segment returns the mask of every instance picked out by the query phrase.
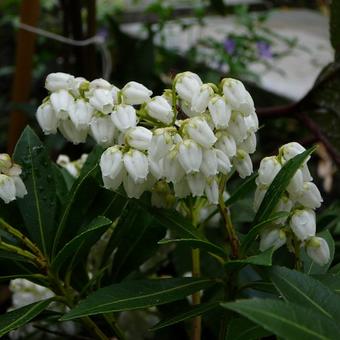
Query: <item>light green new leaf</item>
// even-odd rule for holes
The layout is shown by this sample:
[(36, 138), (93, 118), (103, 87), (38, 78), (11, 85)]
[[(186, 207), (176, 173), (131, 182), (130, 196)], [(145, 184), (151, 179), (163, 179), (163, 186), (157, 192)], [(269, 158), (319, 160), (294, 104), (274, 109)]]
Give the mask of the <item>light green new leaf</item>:
[(340, 297), (338, 296), (321, 283), (305, 274), (283, 267), (274, 267), (270, 272), (270, 278), (280, 294), (287, 300), (303, 306), (309, 308), (313, 309), (336, 321), (340, 322)]
[(314, 311), (313, 309), (305, 308), (295, 304), (272, 299), (251, 299), (247, 300), (240, 300), (233, 302), (220, 304), (225, 308), (232, 310), (246, 317), (281, 338), (289, 340), (295, 339), (304, 340), (337, 340), (340, 336), (340, 331), (336, 323), (322, 314)]
[(53, 299), (46, 299), (17, 309), (4, 314), (0, 315), (0, 337), (6, 334), (11, 331), (16, 329), (28, 323), (46, 309)]
[(62, 320), (69, 320), (78, 318), (83, 316), (100, 314), (127, 310), (140, 309), (163, 304), (182, 299), (187, 296), (195, 292), (206, 288), (214, 284), (214, 281), (207, 279), (181, 278), (171, 278), (167, 279), (140, 280), (130, 281), (125, 281), (102, 288), (91, 294), (77, 306), (62, 318)]
[(46, 150), (38, 137), (30, 127), (26, 127), (17, 144), (13, 156), (15, 162), (22, 166), (23, 171), (21, 176), (26, 186), (28, 192), (22, 199), (18, 199), (17, 202), (27, 230), (30, 237), (40, 248), (44, 254), (49, 255), (56, 230), (55, 216), (56, 204), (56, 188), (53, 173), (52, 163), (49, 158)]

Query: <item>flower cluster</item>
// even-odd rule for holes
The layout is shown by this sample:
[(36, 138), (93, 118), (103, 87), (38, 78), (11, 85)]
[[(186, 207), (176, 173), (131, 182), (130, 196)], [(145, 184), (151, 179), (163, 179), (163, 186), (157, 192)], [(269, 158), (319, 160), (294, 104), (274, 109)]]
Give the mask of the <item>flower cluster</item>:
[(6, 204), (16, 199), (16, 197), (23, 198), (27, 193), (25, 185), (20, 177), (22, 170), (20, 166), (12, 161), (11, 157), (7, 154), (0, 154), (0, 197)]
[(121, 90), (102, 79), (97, 79), (91, 82), (62, 73), (53, 73), (46, 78), (46, 87), (51, 93), (38, 109), (37, 118), (45, 134), (54, 133), (59, 129), (66, 138), (74, 143), (84, 142), (88, 134), (92, 135), (96, 142), (107, 148), (102, 155), (100, 162), (104, 186), (115, 191), (122, 183), (128, 197), (139, 198), (145, 190), (152, 190), (153, 201), (156, 205), (163, 206), (173, 202), (174, 197), (183, 198), (189, 195), (196, 196), (206, 196), (209, 203), (218, 204), (218, 186), (219, 174), (229, 174), (233, 166), (242, 178), (251, 174), (253, 169), (249, 154), (254, 153), (256, 146), (256, 132), (258, 128), (258, 121), (252, 98), (240, 81), (231, 78), (223, 79), (219, 85), (208, 83), (204, 84), (197, 74), (186, 72), (176, 75), (171, 89), (166, 89), (162, 95), (151, 97), (152, 92), (143, 85), (133, 81), (126, 84)]
[[(289, 217), (277, 219), (272, 226), (264, 231), (261, 235), (260, 250), (263, 251), (271, 247), (278, 248), (287, 243), (290, 249), (294, 252), (293, 243), (305, 248), (307, 253), (313, 261), (321, 265), (327, 264), (331, 256), (327, 242), (322, 238), (315, 236), (316, 232), (316, 219), (314, 210), (320, 207), (323, 200), (317, 186), (313, 183), (307, 164), (308, 158), (301, 168), (297, 170), (287, 187), (286, 191), (276, 207), (277, 212), (281, 211), (289, 213)], [(257, 184), (257, 189), (255, 193), (254, 207), (257, 211), (269, 186), (284, 164), (293, 157), (305, 151), (305, 150), (299, 143), (293, 142), (282, 146), (279, 150), (279, 155), (265, 158), (261, 161), (256, 182)]]
[(64, 154), (60, 154), (57, 159), (56, 163), (67, 171), (71, 176), (75, 178), (79, 177), (81, 169), (86, 161), (88, 156), (87, 154), (82, 154), (80, 158), (71, 162), (70, 157)]

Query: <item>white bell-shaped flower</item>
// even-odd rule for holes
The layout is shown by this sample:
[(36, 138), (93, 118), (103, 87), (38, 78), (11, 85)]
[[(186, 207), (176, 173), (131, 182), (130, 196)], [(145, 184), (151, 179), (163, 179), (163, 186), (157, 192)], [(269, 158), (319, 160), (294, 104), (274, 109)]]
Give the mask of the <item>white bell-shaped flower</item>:
[(110, 90), (99, 88), (95, 89), (94, 89), (90, 97), (89, 98), (89, 102), (94, 108), (96, 110), (102, 113), (107, 114), (111, 113), (113, 108), (113, 100), (112, 95)]
[(256, 151), (256, 147), (257, 143), (256, 134), (253, 132), (251, 132), (243, 141), (239, 143), (239, 147), (246, 152), (250, 154), (254, 153)]
[(291, 197), (291, 198), (295, 199), (300, 196), (301, 191), (302, 193), (303, 187), (303, 175), (301, 170), (299, 168), (291, 179), (287, 187), (287, 191), (288, 191)]
[(95, 141), (102, 146), (105, 147), (111, 146), (113, 144), (115, 135), (115, 127), (110, 117), (108, 116), (94, 116), (91, 120), (90, 124), (90, 128), (91, 134)]
[(268, 249), (273, 248), (275, 250), (279, 248), (283, 245), (285, 244), (287, 239), (286, 234), (283, 229), (275, 228), (273, 229), (267, 229), (262, 232), (260, 236), (260, 251), (264, 252)]
[(321, 196), (320, 192), (315, 184), (311, 182), (304, 182), (302, 191), (300, 193), (297, 198), (297, 201), (304, 206), (311, 209), (315, 209), (320, 207), (323, 200)]
[(152, 138), (152, 132), (144, 127), (138, 126), (139, 127), (132, 128), (128, 130), (127, 131), (125, 135), (125, 142), (130, 146), (136, 149), (144, 151), (144, 150), (148, 150), (150, 146)]
[(81, 77), (76, 77), (73, 82), (72, 88), (70, 89), (70, 93), (76, 98), (80, 97), (84, 91), (88, 89), (89, 85), (89, 83), (85, 78)]
[(114, 104), (118, 104), (119, 102), (120, 91), (121, 91), (118, 87), (114, 86), (112, 86), (111, 90), (111, 94), (113, 101)]
[(173, 147), (164, 158), (163, 169), (165, 179), (166, 178), (167, 182), (171, 182), (175, 183), (181, 180), (185, 174), (185, 172), (178, 160), (178, 153), (177, 148)]
[(141, 183), (146, 181), (149, 171), (149, 165), (147, 156), (139, 150), (131, 149), (126, 153), (124, 154), (123, 159), (124, 164), (125, 168), (132, 180), (136, 183)]
[(211, 86), (212, 85), (206, 84), (202, 84), (198, 92), (193, 95), (191, 103), (191, 110), (200, 114), (206, 111), (208, 104), (210, 100), (213, 96), (214, 95), (214, 91)]
[(306, 163), (299, 169), (302, 171), (303, 177), (304, 182), (308, 182), (313, 180), (313, 178), (310, 173), (307, 163)]
[(281, 169), (281, 165), (276, 156), (272, 156), (270, 157), (266, 157), (261, 160), (258, 172), (258, 176), (256, 180), (257, 183), (268, 187), (272, 182)]
[[(294, 203), (288, 196), (284, 195), (280, 198), (280, 199), (276, 207), (275, 208), (275, 212), (285, 212), (290, 213), (294, 205)], [(283, 217), (275, 220), (274, 223), (277, 224), (284, 224), (286, 221), (288, 217), (287, 215), (287, 217)]]
[(15, 195), (20, 198), (24, 197), (27, 193), (27, 190), (25, 185), (21, 178), (18, 176), (12, 176), (12, 178), (14, 181), (16, 194)]
[(258, 186), (255, 191), (254, 198), (253, 207), (255, 212), (257, 212), (260, 206), (267, 191), (266, 187)]
[(50, 73), (46, 78), (45, 83), (45, 87), (48, 91), (53, 92), (55, 92), (61, 90), (71, 90), (73, 86), (74, 79), (76, 79), (71, 75), (66, 73), (60, 72), (56, 72), (58, 73)]
[(90, 123), (91, 119), (93, 115), (93, 107), (87, 102), (84, 99), (80, 98), (75, 101), (75, 109), (69, 113), (70, 117), (70, 118), (78, 130), (79, 129), (83, 129), (88, 127)]
[[(303, 146), (296, 142), (290, 142), (280, 147), (279, 152), (282, 158), (282, 161), (285, 162), (293, 158), (299, 154), (304, 152), (306, 150)], [(311, 156), (309, 156), (306, 161), (307, 162), (310, 157)]]
[(99, 79), (95, 79), (89, 83), (89, 90), (90, 92), (95, 90), (98, 89), (111, 90), (113, 86), (106, 80), (102, 78), (97, 78)]
[(238, 144), (247, 138), (248, 132), (248, 131), (247, 127), (245, 123), (244, 117), (237, 112), (234, 111), (231, 116), (227, 130), (232, 136), (237, 144)]
[(248, 115), (254, 112), (255, 110), (253, 99), (245, 88), (242, 82), (238, 80), (230, 78), (226, 78), (222, 80), (223, 94), (226, 99), (227, 103), (231, 105), (233, 109), (239, 111), (244, 115)]
[(186, 173), (187, 174), (195, 172), (199, 172), (200, 167), (202, 162), (202, 151), (201, 147), (194, 141), (189, 139), (185, 140), (179, 144), (178, 158), (179, 162)]
[(126, 84), (121, 91), (122, 94), (124, 99), (124, 103), (132, 105), (137, 105), (141, 104), (150, 100), (150, 96), (152, 95), (152, 91), (147, 88), (143, 85), (137, 82), (133, 81), (131, 81)]
[(218, 95), (216, 95), (212, 98), (211, 98), (208, 104), (208, 108), (214, 125), (216, 129), (223, 129), (227, 127), (231, 116), (231, 106), (227, 105), (224, 98)]
[(230, 173), (232, 165), (231, 164), (230, 160), (227, 155), (220, 150), (216, 149), (216, 153), (217, 161), (218, 171), (224, 174), (226, 174)]
[(308, 255), (313, 261), (322, 266), (327, 264), (330, 260), (330, 250), (328, 244), (325, 239), (318, 237), (313, 237), (307, 241), (306, 246), (306, 251)]
[(219, 190), (218, 183), (215, 177), (213, 177), (207, 179), (205, 187), (205, 193), (209, 203), (212, 204), (217, 205), (219, 201)]
[(11, 158), (8, 154), (4, 153), (0, 153), (0, 172), (2, 172), (7, 173), (8, 171), (12, 166), (12, 162)]
[(236, 155), (233, 159), (233, 164), (235, 167), (241, 178), (244, 178), (250, 175), (253, 171), (253, 167), (251, 159), (248, 153), (241, 149), (239, 149)]
[(186, 101), (191, 105), (192, 99), (194, 95), (198, 93), (202, 84), (202, 82), (200, 78), (197, 74), (190, 72), (182, 72), (184, 73), (177, 74), (175, 80), (175, 88), (180, 98)]
[(74, 110), (74, 104), (75, 104), (73, 96), (67, 91), (62, 89), (52, 93), (50, 96), (50, 102), (56, 114), (57, 119), (66, 119), (69, 117), (69, 113), (73, 110)]
[(200, 169), (203, 174), (208, 177), (213, 176), (215, 176), (218, 172), (218, 163), (217, 159), (216, 150), (213, 148), (209, 149), (203, 149), (202, 160), (201, 166)]
[(136, 183), (133, 178), (128, 175), (124, 177), (123, 182), (124, 189), (128, 197), (131, 198), (139, 199), (144, 192), (145, 190), (145, 180), (144, 182)]
[(295, 210), (291, 218), (290, 222), (290, 226), (292, 230), (296, 236), (300, 241), (304, 241), (310, 237), (315, 236), (316, 228), (316, 220), (315, 213), (313, 210), (309, 209), (304, 209), (300, 210)]
[(103, 176), (111, 177), (113, 179), (119, 174), (124, 167), (123, 160), (123, 154), (121, 150), (116, 146), (112, 146), (105, 150), (101, 156), (100, 162), (100, 166), (101, 170)]
[(157, 160), (158, 160), (164, 157), (169, 151), (173, 144), (173, 140), (171, 135), (168, 129), (164, 128), (160, 128), (153, 131), (153, 135), (151, 141), (149, 149), (149, 154), (152, 159)]
[(202, 146), (206, 148), (210, 148), (215, 143), (217, 139), (214, 134), (212, 130), (204, 119), (200, 117), (193, 117), (195, 118), (190, 118), (186, 126), (186, 130), (189, 136), (189, 137)]
[(206, 183), (205, 177), (200, 173), (193, 173), (186, 176), (187, 180), (192, 196), (195, 197), (203, 196)]
[(135, 108), (133, 106), (124, 104), (121, 104), (116, 106), (114, 111), (112, 112), (111, 117), (112, 121), (119, 131), (125, 132), (127, 129), (131, 128), (136, 127), (137, 123), (137, 119), (136, 112)]
[(76, 145), (85, 142), (88, 134), (88, 127), (87, 127), (83, 129), (77, 129), (73, 122), (69, 119), (67, 119), (59, 121), (59, 125), (58, 127), (60, 131), (65, 138), (71, 142)]
[(47, 135), (51, 134), (55, 134), (57, 131), (58, 124), (58, 120), (56, 114), (49, 101), (47, 101), (39, 106), (36, 113), (36, 117), (40, 126), (45, 134)]
[(183, 198), (188, 197), (191, 193), (190, 186), (189, 188), (188, 182), (186, 176), (184, 176), (180, 181), (174, 182), (174, 188), (175, 196), (178, 198)]
[(151, 118), (156, 119), (156, 120), (165, 124), (170, 124), (174, 118), (174, 113), (171, 106), (166, 99), (162, 96), (157, 96), (153, 98), (146, 104), (145, 109), (147, 113)]
[(256, 132), (259, 128), (259, 122), (257, 114), (254, 111), (253, 113), (245, 117), (244, 116), (244, 120), (246, 127), (248, 133), (252, 133)]
[(12, 177), (2, 174), (0, 174), (0, 197), (6, 204), (14, 200), (15, 200), (16, 194), (16, 188), (15, 183)]
[(187, 117), (194, 117), (199, 115), (200, 114), (196, 112), (191, 110), (191, 104), (189, 102), (182, 100), (181, 99), (179, 104), (180, 108), (184, 113)]
[(215, 148), (221, 150), (227, 157), (231, 158), (236, 155), (237, 148), (236, 143), (234, 138), (224, 130), (225, 131), (220, 131), (216, 133), (217, 141), (215, 144)]
[(124, 178), (128, 176), (127, 175), (125, 169), (123, 168), (117, 173), (116, 173), (115, 177), (109, 176), (105, 176), (103, 175), (102, 177), (104, 185), (105, 188), (113, 191), (117, 189), (122, 183)]
[(164, 159), (162, 159), (156, 160), (149, 156), (148, 159), (149, 164), (149, 168), (150, 172), (154, 178), (158, 180), (163, 177), (164, 173)]

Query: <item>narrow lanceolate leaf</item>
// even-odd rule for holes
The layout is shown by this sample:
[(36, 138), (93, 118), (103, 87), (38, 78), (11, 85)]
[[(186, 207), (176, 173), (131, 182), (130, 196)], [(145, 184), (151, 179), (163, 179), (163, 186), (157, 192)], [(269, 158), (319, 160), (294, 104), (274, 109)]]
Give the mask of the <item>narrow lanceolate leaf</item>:
[(322, 283), (322, 284), (326, 286), (331, 290), (337, 294), (340, 294), (340, 274), (338, 273), (329, 273), (321, 275), (317, 275), (314, 277)]
[(23, 171), (21, 176), (26, 186), (28, 193), (21, 199), (17, 201), (21, 214), (24, 220), (27, 231), (30, 237), (41, 249), (45, 254), (49, 254), (52, 246), (52, 241), (56, 232), (55, 216), (56, 200), (56, 188), (53, 173), (52, 163), (49, 158), (46, 150), (38, 137), (31, 128), (27, 127), (22, 134), (15, 148), (13, 157), (15, 162), (21, 165)]
[(225, 308), (232, 310), (251, 320), (281, 338), (289, 340), (295, 339), (304, 340), (335, 340), (340, 338), (340, 331), (336, 323), (321, 313), (316, 312), (312, 309), (303, 307), (292, 303), (271, 299), (250, 299), (248, 300), (240, 300), (233, 302), (220, 304)]
[(253, 226), (261, 222), (270, 217), (280, 198), (286, 189), (291, 179), (307, 158), (315, 149), (314, 147), (307, 150), (291, 159), (285, 164), (277, 175), (274, 179), (266, 193), (264, 198), (253, 221)]
[(243, 318), (236, 318), (231, 320), (228, 326), (226, 335), (225, 340), (246, 340), (261, 339), (270, 336), (272, 333), (266, 330), (260, 326), (247, 319)]
[(62, 318), (62, 320), (69, 320), (78, 318), (83, 316), (128, 310), (140, 309), (163, 304), (182, 299), (187, 296), (195, 292), (207, 288), (216, 282), (208, 279), (180, 278), (171, 278), (169, 279), (139, 280), (131, 281), (124, 281), (121, 283), (102, 288), (90, 295), (77, 306)]
[(83, 259), (87, 254), (92, 245), (93, 245), (108, 228), (112, 224), (111, 220), (101, 216), (99, 216), (92, 221), (87, 227), (83, 228), (77, 236), (70, 241), (61, 249), (52, 263), (52, 267), (57, 271), (61, 268), (62, 265), (68, 262), (68, 264), (72, 263), (73, 266)]
[(191, 307), (185, 311), (177, 312), (176, 315), (169, 317), (166, 319), (161, 321), (151, 328), (150, 331), (154, 331), (174, 324), (187, 320), (191, 319), (195, 317), (203, 314), (220, 307), (218, 302), (212, 302), (210, 303), (206, 303)]
[(5, 314), (0, 315), (0, 337), (6, 334), (11, 331), (16, 329), (28, 323), (46, 309), (53, 299), (46, 299), (48, 300), (43, 300), (23, 307), (9, 312)]
[(270, 278), (280, 294), (282, 295), (284, 299), (314, 310), (340, 323), (340, 297), (338, 296), (328, 288), (318, 281), (305, 274), (283, 267), (274, 267), (270, 272)]

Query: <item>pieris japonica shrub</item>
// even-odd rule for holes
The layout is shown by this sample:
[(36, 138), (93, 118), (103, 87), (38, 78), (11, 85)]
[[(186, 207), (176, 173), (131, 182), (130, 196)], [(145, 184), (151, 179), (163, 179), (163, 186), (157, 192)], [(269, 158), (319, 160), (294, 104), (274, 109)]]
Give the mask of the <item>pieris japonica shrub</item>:
[[(142, 84), (132, 81), (120, 89), (103, 79), (89, 80), (62, 73), (53, 73), (47, 76), (45, 86), (49, 94), (37, 109), (36, 118), (45, 135), (60, 133), (72, 144), (81, 144), (92, 138), (96, 144), (92, 151), (75, 160), (61, 154), (53, 163), (43, 144), (30, 127), (26, 128), (18, 142), (13, 155), (0, 154), (1, 241), (0, 246), (1, 280), (9, 280), (13, 306), (0, 319), (0, 335), (8, 334), (13, 338), (40, 337), (43, 331), (50, 337), (66, 336), (104, 339), (117, 338), (121, 339), (168, 338), (177, 333), (192, 339), (257, 339), (273, 335), (286, 339), (309, 338), (335, 339), (339, 337), (339, 297), (332, 290), (335, 286), (330, 266), (334, 253), (334, 241), (324, 225), (319, 229), (316, 214), (323, 201), (320, 193), (310, 174), (308, 163), (314, 148), (307, 150), (296, 142), (283, 145), (276, 156), (265, 157), (260, 162), (258, 171), (254, 171), (251, 156), (256, 150), (256, 134), (259, 124), (252, 98), (240, 80), (225, 78), (219, 84), (203, 83), (197, 74), (186, 72), (176, 75), (170, 87), (157, 95)], [(241, 224), (245, 209), (241, 202), (248, 205), (248, 220)]]

